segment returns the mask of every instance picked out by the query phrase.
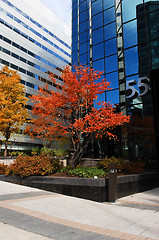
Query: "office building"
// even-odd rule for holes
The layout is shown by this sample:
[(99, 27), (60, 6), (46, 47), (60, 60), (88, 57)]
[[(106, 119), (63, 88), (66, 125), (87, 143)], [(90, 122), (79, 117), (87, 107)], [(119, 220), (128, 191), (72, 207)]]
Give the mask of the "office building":
[[(26, 96), (28, 97), (36, 93), (39, 87), (47, 83), (50, 89), (54, 88), (53, 84), (49, 79), (49, 73), (53, 73), (56, 78), (61, 82), (61, 72), (63, 68), (71, 62), (71, 28), (54, 14), (39, 0), (30, 1), (26, 0), (0, 0), (0, 69), (6, 64), (10, 68), (17, 71), (21, 77), (21, 83), (25, 85), (26, 91)], [(13, 136), (10, 140), (11, 148), (14, 149), (21, 149), (33, 147), (35, 145), (43, 143), (39, 140), (32, 141), (27, 135), (18, 134)], [(32, 103), (29, 99), (27, 107), (29, 113), (32, 108)], [(24, 127), (20, 130), (23, 131)]]
[(150, 85), (156, 86), (153, 71), (159, 68), (159, 55), (158, 51), (159, 39), (158, 29), (159, 1), (139, 0), (73, 0), (72, 3), (72, 65), (85, 64), (96, 70), (104, 72), (102, 77), (111, 83), (111, 90), (105, 92), (99, 99), (115, 104), (119, 104), (118, 107), (124, 114), (131, 115), (131, 120), (129, 126), (118, 129), (120, 142), (110, 142), (100, 143), (102, 149), (105, 155), (109, 156), (113, 155), (120, 156), (133, 160), (155, 161), (157, 159), (156, 146), (158, 123), (156, 116), (158, 116), (157, 108), (154, 106), (154, 102), (158, 101), (157, 96), (156, 89)]

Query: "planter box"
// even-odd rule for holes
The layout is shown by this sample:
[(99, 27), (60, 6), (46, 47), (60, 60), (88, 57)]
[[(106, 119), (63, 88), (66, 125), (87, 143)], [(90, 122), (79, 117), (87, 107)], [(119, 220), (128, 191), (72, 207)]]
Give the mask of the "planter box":
[[(37, 188), (49, 191), (63, 194), (76, 197), (87, 199), (99, 202), (104, 202), (108, 201), (108, 182), (109, 184), (108, 178), (91, 179), (89, 178), (69, 178), (41, 176), (32, 176), (23, 178), (16, 176), (8, 176), (0, 175), (0, 180), (28, 186)], [(118, 176), (117, 179), (118, 198), (122, 197), (139, 192), (149, 190), (156, 187), (159, 187), (159, 173), (155, 172), (155, 173), (134, 174), (132, 175)]]

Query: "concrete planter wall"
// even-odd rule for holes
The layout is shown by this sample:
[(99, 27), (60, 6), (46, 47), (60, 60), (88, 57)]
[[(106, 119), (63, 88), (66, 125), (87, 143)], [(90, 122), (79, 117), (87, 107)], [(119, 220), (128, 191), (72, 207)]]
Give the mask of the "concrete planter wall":
[[(79, 178), (64, 178), (52, 177), (32, 176), (23, 178), (16, 176), (8, 176), (0, 175), (0, 180), (19, 184), (33, 187), (41, 189), (59, 193), (71, 196), (87, 199), (99, 202), (104, 202), (109, 200), (108, 197), (109, 193), (108, 192), (108, 186), (109, 182), (108, 178), (93, 179)], [(137, 174), (121, 176), (117, 176), (117, 180), (118, 198), (129, 195), (135, 193), (151, 189), (159, 186), (159, 173), (146, 173), (144, 174)]]

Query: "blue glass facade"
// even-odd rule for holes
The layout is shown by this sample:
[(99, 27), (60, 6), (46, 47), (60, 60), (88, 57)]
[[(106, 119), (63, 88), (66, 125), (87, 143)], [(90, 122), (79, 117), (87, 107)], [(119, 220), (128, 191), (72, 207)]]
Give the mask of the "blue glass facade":
[[(135, 160), (143, 160), (153, 162), (156, 158), (156, 139), (158, 138), (156, 130), (156, 124), (154, 127), (154, 120), (155, 112), (152, 99), (153, 93), (151, 89), (151, 72), (155, 69), (159, 69), (159, 51), (158, 53), (159, 39), (158, 29), (159, 21), (159, 1), (137, 0), (73, 0), (72, 5), (72, 65), (79, 64), (86, 64), (96, 70), (103, 71), (103, 75), (111, 84), (112, 89), (106, 92), (99, 100), (104, 100), (115, 104), (119, 104), (120, 109), (124, 114), (131, 115), (131, 121), (128, 127), (123, 127), (120, 131), (122, 146), (122, 152), (119, 145), (113, 143), (114, 150), (109, 154), (122, 154), (123, 157)], [(103, 151), (107, 154), (106, 145)]]

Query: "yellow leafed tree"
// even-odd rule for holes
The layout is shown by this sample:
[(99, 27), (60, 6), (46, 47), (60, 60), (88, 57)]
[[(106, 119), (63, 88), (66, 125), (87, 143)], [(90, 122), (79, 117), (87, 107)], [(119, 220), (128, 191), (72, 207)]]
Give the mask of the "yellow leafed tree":
[(5, 139), (5, 147), (4, 156), (7, 156), (7, 151), (8, 141), (9, 139), (13, 133), (18, 133), (20, 127), (25, 123), (27, 118), (28, 118), (28, 112), (26, 108), (25, 107), (27, 100), (25, 96), (25, 90), (24, 86), (20, 83), (20, 76), (17, 72), (17, 71), (10, 70), (7, 66), (4, 66), (0, 72), (0, 131), (4, 137)]

